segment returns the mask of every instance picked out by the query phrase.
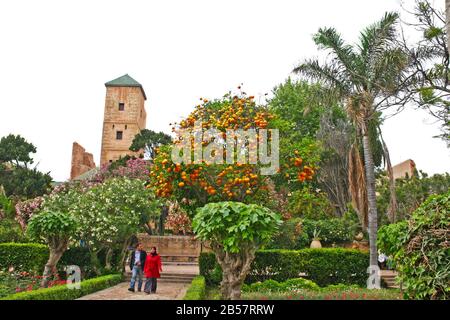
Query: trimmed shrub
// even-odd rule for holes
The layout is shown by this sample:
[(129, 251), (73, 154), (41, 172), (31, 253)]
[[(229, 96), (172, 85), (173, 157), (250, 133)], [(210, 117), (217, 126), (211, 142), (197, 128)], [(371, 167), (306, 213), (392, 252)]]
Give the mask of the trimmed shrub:
[[(49, 251), (46, 245), (34, 243), (0, 243), (0, 270), (7, 269), (12, 266), (17, 270), (37, 273), (41, 273), (49, 256)], [(68, 248), (58, 263), (58, 269), (62, 270), (64, 266), (71, 265), (77, 265), (81, 268), (83, 278), (87, 278), (95, 276), (90, 258), (89, 252), (87, 248), (78, 247)]]
[[(366, 271), (369, 263), (369, 254), (358, 250), (337, 248), (323, 248), (321, 249), (283, 250), (265, 250), (257, 251), (255, 259), (252, 264), (251, 270), (245, 281), (248, 284), (265, 281), (270, 279), (282, 282), (287, 280), (301, 277), (305, 277), (310, 280), (321, 286), (326, 286), (330, 284), (355, 284), (361, 286), (365, 286), (367, 277)], [(220, 268), (215, 261), (215, 257), (213, 253), (202, 253), (199, 260), (200, 268), (200, 274), (204, 276), (208, 285), (219, 285), (221, 278), (215, 276), (216, 270)]]
[(320, 288), (315, 282), (302, 278), (297, 278), (293, 279), (290, 279), (282, 283), (283, 286), (285, 291), (289, 291), (303, 289), (315, 290), (319, 290)]
[(20, 271), (34, 272), (39, 273), (43, 271), (44, 266), (48, 259), (49, 254), (48, 247), (42, 244), (30, 243), (0, 243), (0, 269), (7, 269), (12, 266), (17, 270)]
[(56, 286), (51, 288), (47, 288), (24, 292), (22, 292), (4, 297), (0, 300), (73, 300), (83, 296), (112, 286), (121, 282), (123, 278), (121, 274), (117, 274), (113, 275), (108, 275), (83, 281), (80, 283), (81, 289), (70, 289), (65, 285)]
[(184, 296), (183, 300), (201, 300), (205, 299), (206, 293), (206, 282), (204, 277), (202, 276), (196, 276), (192, 281), (190, 286), (187, 291), (185, 296)]
[(319, 290), (321, 288), (317, 284), (312, 281), (302, 278), (298, 278), (294, 279), (290, 279), (284, 282), (279, 282), (275, 280), (270, 279), (263, 282), (258, 282), (247, 285), (244, 285), (243, 290), (245, 292), (258, 292), (263, 291), (278, 292), (282, 292), (295, 291), (301, 289), (315, 290)]

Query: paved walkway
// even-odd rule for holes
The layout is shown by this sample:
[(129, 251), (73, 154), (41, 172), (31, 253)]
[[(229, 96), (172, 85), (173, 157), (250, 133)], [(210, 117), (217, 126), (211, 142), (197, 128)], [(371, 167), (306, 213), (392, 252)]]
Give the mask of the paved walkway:
[(178, 283), (172, 283), (160, 281), (159, 280), (156, 294), (147, 294), (143, 292), (137, 292), (133, 293), (128, 291), (129, 284), (128, 282), (124, 282), (117, 285), (82, 297), (77, 300), (175, 300), (181, 300), (184, 296), (189, 285), (190, 284)]

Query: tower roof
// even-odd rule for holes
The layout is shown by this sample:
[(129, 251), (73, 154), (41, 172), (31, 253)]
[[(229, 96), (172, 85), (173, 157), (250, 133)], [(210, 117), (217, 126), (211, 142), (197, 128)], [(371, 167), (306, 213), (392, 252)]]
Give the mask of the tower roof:
[(127, 74), (125, 74), (125, 75), (105, 83), (106, 88), (107, 87), (139, 87), (141, 90), (143, 94), (145, 100), (147, 99), (146, 96), (145, 92), (141, 84)]

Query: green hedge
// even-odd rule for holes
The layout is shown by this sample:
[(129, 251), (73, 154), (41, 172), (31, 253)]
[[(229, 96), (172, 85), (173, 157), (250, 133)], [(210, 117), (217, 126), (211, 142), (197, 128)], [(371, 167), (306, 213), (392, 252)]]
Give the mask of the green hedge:
[(70, 289), (65, 285), (61, 285), (50, 288), (47, 288), (17, 293), (0, 299), (1, 300), (73, 300), (94, 292), (113, 286), (121, 282), (123, 277), (119, 274), (114, 274), (91, 279), (80, 282), (81, 289)]
[[(12, 266), (19, 271), (23, 271), (41, 273), (49, 256), (48, 246), (35, 243), (0, 243), (0, 270), (4, 270)], [(75, 247), (73, 248), (69, 248), (62, 256), (58, 264), (59, 269), (67, 265), (77, 265), (81, 268), (83, 278), (87, 278), (94, 275), (89, 252), (87, 248)]]
[(187, 291), (185, 297), (184, 295), (184, 300), (201, 300), (205, 299), (206, 293), (206, 282), (204, 277), (202, 276), (198, 276), (193, 279), (191, 284)]
[(245, 284), (242, 289), (243, 292), (261, 292), (265, 291), (278, 292), (282, 292), (293, 291), (301, 289), (315, 290), (319, 290), (321, 288), (317, 284), (310, 280), (302, 278), (297, 278), (295, 279), (290, 279), (283, 282), (279, 282), (275, 280), (270, 279), (263, 282), (259, 282), (253, 283), (249, 285)]
[(17, 270), (22, 271), (42, 273), (44, 266), (48, 259), (49, 254), (48, 247), (42, 244), (30, 243), (0, 243), (0, 270), (7, 269), (12, 266)]
[[(323, 248), (321, 249), (283, 250), (265, 250), (257, 251), (255, 259), (252, 264), (251, 270), (244, 283), (250, 284), (256, 282), (262, 282), (266, 280), (271, 279), (281, 282), (291, 279), (302, 277), (301, 273), (306, 273), (306, 278), (314, 282), (323, 287), (332, 284), (354, 284), (362, 286), (366, 285), (367, 275), (366, 271), (369, 263), (369, 254), (358, 250), (337, 248)], [(205, 277), (205, 279), (208, 285), (219, 285), (222, 275), (221, 269), (215, 259), (214, 253), (201, 253), (199, 261), (200, 274)]]

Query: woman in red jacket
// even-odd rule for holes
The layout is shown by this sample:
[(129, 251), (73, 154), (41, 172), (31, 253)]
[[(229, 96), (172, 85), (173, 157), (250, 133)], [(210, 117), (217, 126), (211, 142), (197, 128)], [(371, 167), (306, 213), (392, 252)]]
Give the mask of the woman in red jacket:
[(148, 294), (156, 292), (157, 284), (157, 278), (160, 278), (160, 272), (162, 272), (162, 268), (161, 259), (157, 252), (156, 247), (152, 247), (150, 254), (147, 256), (144, 269), (144, 272), (147, 279), (146, 280), (144, 291)]

